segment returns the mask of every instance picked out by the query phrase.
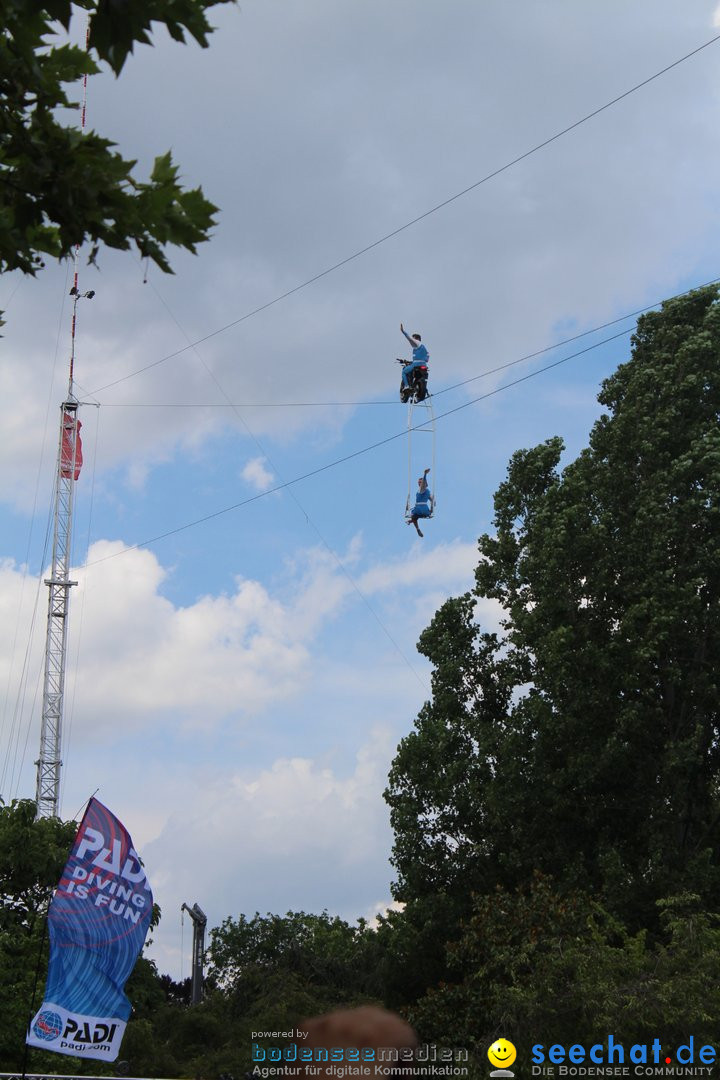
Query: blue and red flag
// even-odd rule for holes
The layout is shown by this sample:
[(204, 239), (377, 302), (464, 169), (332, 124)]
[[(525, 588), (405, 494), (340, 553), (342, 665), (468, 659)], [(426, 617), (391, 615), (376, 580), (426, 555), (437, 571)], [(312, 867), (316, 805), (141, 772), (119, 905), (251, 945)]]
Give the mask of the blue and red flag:
[(107, 808), (94, 798), (89, 803), (75, 839), (74, 845), (49, 909), (50, 960), (43, 1004), (29, 1026), (27, 1044), (69, 1055), (115, 1061), (132, 1007), (123, 989), (145, 941), (152, 914), (153, 896), (129, 833)]

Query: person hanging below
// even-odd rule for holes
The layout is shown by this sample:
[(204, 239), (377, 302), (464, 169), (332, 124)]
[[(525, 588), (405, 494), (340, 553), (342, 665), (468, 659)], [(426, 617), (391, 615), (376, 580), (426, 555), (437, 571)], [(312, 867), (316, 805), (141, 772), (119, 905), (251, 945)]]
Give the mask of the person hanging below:
[(429, 360), (429, 352), (426, 346), (422, 343), (420, 334), (416, 332), (410, 335), (405, 331), (402, 322), (400, 325), (401, 332), (412, 347), (412, 360), (403, 367), (402, 372), (402, 388), (405, 395), (404, 400), (408, 399), (410, 395), (412, 379), (412, 373), (417, 369), (423, 367), (427, 368)]
[(427, 475), (430, 471), (430, 468), (426, 468), (422, 477), (418, 478), (418, 490), (415, 497), (415, 505), (412, 507), (407, 524), (413, 524), (418, 534), (422, 539), (423, 534), (419, 527), (418, 522), (419, 518), (431, 518), (433, 510), (433, 497), (427, 482)]

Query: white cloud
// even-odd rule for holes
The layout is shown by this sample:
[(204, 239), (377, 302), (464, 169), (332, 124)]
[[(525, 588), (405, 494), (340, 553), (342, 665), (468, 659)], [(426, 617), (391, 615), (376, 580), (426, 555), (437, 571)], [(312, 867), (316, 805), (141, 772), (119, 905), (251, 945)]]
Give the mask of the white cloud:
[(387, 730), (375, 725), (357, 751), (353, 765), (347, 773), (333, 768), (325, 761), (303, 757), (276, 758), (270, 766), (255, 773), (242, 767), (199, 779), (188, 777), (183, 787), (182, 807), (176, 808), (154, 840), (139, 845), (157, 899), (165, 913), (155, 952), (161, 969), (178, 970), (179, 925), (172, 915), (183, 900), (200, 903), (214, 926), (226, 915), (271, 911), (282, 913), (290, 909), (318, 912), (326, 908), (353, 921), (370, 908), (388, 907), (374, 904), (373, 897), (388, 886), (391, 837), (387, 809), (381, 797), (396, 742)]
[[(175, 577), (150, 550), (129, 548), (120, 541), (97, 541), (91, 546), (87, 565), (70, 570), (78, 585), (71, 593), (66, 703), (73, 702), (74, 738), (106, 743), (150, 726), (155, 731), (219, 730), (226, 721), (241, 728), (282, 703), (298, 702), (314, 680), (323, 684), (334, 698), (344, 690), (360, 700), (364, 692), (376, 693), (384, 678), (391, 680), (384, 692), (389, 695), (395, 675), (386, 662), (403, 665), (394, 648), (390, 652), (381, 630), (399, 625), (411, 639), (448, 595), (472, 586), (473, 546), (457, 543), (411, 552), (406, 559), (388, 561), (356, 574), (357, 590), (372, 601), (381, 627), (366, 614), (348, 570), (363, 557), (359, 536), (350, 541), (347, 555), (336, 558), (323, 547), (299, 551), (273, 589), (258, 581), (236, 576), (231, 593), (201, 596), (192, 603), (177, 606), (164, 593)], [(37, 595), (37, 613), (29, 669), (41, 670), (46, 590), (8, 561), (0, 569), (2, 588), (1, 667), (10, 700), (16, 693), (32, 605)], [(367, 645), (357, 632), (350, 655), (356, 659), (379, 644), (384, 663), (372, 681), (342, 654), (330, 665), (319, 635), (354, 609), (370, 624)]]
[[(130, 549), (118, 541), (98, 541), (91, 548), (88, 568), (73, 569), (72, 624), (66, 714), (68, 735), (63, 776), (63, 816), (73, 813), (97, 786), (100, 798), (123, 819), (141, 850), (166, 919), (157, 938), (159, 963), (179, 974), (179, 923), (173, 914), (184, 900), (206, 907), (212, 924), (237, 911), (328, 908), (351, 919), (388, 905), (376, 902), (389, 889), (390, 830), (382, 793), (397, 741), (427, 693), (373, 627), (373, 637), (334, 658), (321, 643), (323, 629), (333, 629), (351, 602), (363, 611), (351, 582), (324, 548), (299, 552), (273, 591), (259, 582), (238, 577), (232, 594), (200, 597), (193, 604), (178, 606), (162, 594), (174, 576), (151, 551)], [(403, 565), (376, 566), (358, 576), (361, 585), (384, 603), (383, 617), (407, 622), (407, 597), (433, 596), (445, 573), (448, 592), (464, 584), (471, 553), (456, 543), (432, 558), (432, 551), (412, 552)], [(7, 658), (19, 626), (18, 656), (37, 582), (9, 562), (0, 567), (0, 656)], [(357, 536), (340, 562), (356, 568), (365, 556)], [(37, 719), (18, 733), (20, 749), (27, 739), (32, 758), (37, 737)], [(38, 667), (42, 651), (42, 633), (36, 633), (31, 662)], [(45, 602), (44, 589), (37, 609), (40, 632)], [(318, 707), (303, 704), (312, 686)], [(25, 761), (27, 795), (33, 769)], [(0, 671), (11, 683), (6, 658)]]
[(379, 925), (379, 918), (386, 915), (390, 912), (402, 912), (406, 906), (404, 902), (387, 899), (375, 903), (366, 912), (364, 917), (367, 921), (371, 929), (376, 929)]
[(256, 457), (247, 462), (242, 471), (241, 475), (244, 480), (259, 491), (269, 488), (274, 481), (274, 476), (272, 472), (267, 469), (265, 464), (266, 459), (262, 457)]
[[(43, 619), (46, 601), (45, 592), (34, 577), (28, 575), (23, 567), (18, 567), (10, 560), (0, 560), (0, 697), (3, 701), (0, 716), (0, 793), (3, 797), (34, 794), (34, 786), (23, 791), (20, 782), (29, 734), (32, 726), (33, 707), (38, 707), (42, 668), (42, 647), (45, 629)], [(38, 616), (33, 619), (34, 609)]]
[[(82, 266), (82, 277), (98, 294), (80, 310), (77, 378), (103, 401), (98, 469), (143, 463), (130, 480), (182, 453), (198, 452), (228, 430), (244, 438), (241, 421), (227, 406), (226, 392), (255, 433), (289, 441), (302, 432), (304, 445), (337, 439), (352, 414), (344, 408), (261, 409), (290, 401), (341, 401), (396, 394), (396, 378), (389, 361), (401, 347), (399, 318), (427, 333), (435, 385), (478, 373), (489, 357), (504, 361), (549, 343), (560, 320), (572, 320), (579, 329), (696, 279), (717, 251), (715, 87), (710, 48), (550, 146), (311, 287), (294, 293), (295, 286), (455, 193), (697, 45), (720, 10), (715, 2), (679, 5), (673, 0), (640, 0), (622, 13), (623, 35), (617, 39), (617, 11), (600, 5), (524, 4), (518, 9), (450, 1), (449, 12), (373, 0), (350, 18), (342, 6), (320, 3), (300, 21), (271, 0), (242, 12), (220, 11), (208, 51), (159, 41), (133, 58), (131, 76), (94, 78), (90, 101), (93, 124), (118, 140), (121, 151), (145, 161), (171, 142), (189, 184), (200, 180), (223, 211), (214, 237), (196, 260), (173, 252), (174, 278), (152, 271), (146, 286), (139, 264), (125, 254), (102, 252), (99, 272)], [(54, 457), (57, 400), (63, 391), (68, 320), (65, 266), (23, 284), (8, 311), (0, 389), (8, 403), (1, 497), (26, 507), (44, 431), (47, 396), (55, 373), (48, 451)], [(416, 47), (433, 40), (433, 73), (418, 91), (413, 68)], [(220, 136), (229, 122), (218, 102), (233, 102), (233, 125), (243, 135), (229, 152)], [(156, 108), (141, 129), (133, 123), (151, 87)], [(178, 109), (176, 87), (190, 79), (196, 88), (191, 105)], [(289, 290), (294, 292), (271, 312), (243, 317)], [(406, 47), (408, 18), (415, 46)]]
[(315, 605), (310, 617), (302, 588), (288, 604), (272, 596), (261, 583), (238, 578), (232, 595), (204, 596), (188, 606), (177, 607), (159, 592), (168, 574), (151, 551), (130, 550), (118, 542), (99, 541), (90, 548), (87, 571), (75, 571), (80, 584), (78, 600), (82, 601), (82, 679), (77, 694), (77, 721), (80, 727), (107, 733), (122, 715), (124, 724), (145, 723), (149, 714), (159, 723), (173, 722), (205, 727), (231, 715), (242, 721), (256, 715), (269, 704), (299, 692), (310, 668), (308, 647), (318, 623), (332, 613), (333, 601), (328, 595), (324, 606)]
[(470, 588), (474, 582), (473, 573), (477, 560), (477, 545), (455, 541), (435, 545), (427, 549), (417, 544), (408, 557), (394, 560), (366, 571), (359, 579), (359, 586), (370, 595), (377, 592), (410, 587), (428, 590), (442, 581), (445, 586), (452, 582), (452, 588), (460, 588), (462, 592)]

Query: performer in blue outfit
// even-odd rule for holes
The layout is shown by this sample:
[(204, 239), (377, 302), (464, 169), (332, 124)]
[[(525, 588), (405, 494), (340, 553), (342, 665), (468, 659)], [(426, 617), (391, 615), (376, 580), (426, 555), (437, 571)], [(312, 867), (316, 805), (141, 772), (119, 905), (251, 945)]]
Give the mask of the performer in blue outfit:
[(421, 334), (415, 333), (411, 336), (405, 331), (402, 322), (400, 328), (402, 333), (412, 347), (412, 361), (403, 367), (402, 372), (402, 382), (404, 387), (410, 389), (409, 375), (415, 368), (428, 363), (429, 359), (429, 353), (427, 347), (421, 343)]
[(418, 491), (416, 494), (416, 500), (411, 512), (411, 515), (407, 523), (414, 525), (419, 536), (423, 538), (423, 534), (418, 525), (418, 519), (423, 518), (428, 518), (431, 516), (433, 507), (433, 497), (427, 482), (427, 475), (431, 469), (426, 468), (423, 475), (418, 481)]

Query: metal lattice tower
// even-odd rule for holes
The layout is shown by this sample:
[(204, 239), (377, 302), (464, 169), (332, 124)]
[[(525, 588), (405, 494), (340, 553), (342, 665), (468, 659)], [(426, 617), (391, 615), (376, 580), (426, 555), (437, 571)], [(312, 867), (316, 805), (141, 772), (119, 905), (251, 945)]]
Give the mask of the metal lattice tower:
[[(61, 406), (61, 417), (54, 496), (54, 522), (51, 576), (45, 582), (49, 588), (40, 746), (39, 757), (37, 761), (36, 818), (59, 816), (62, 727), (70, 587), (78, 583), (69, 580), (73, 516), (74, 488), (82, 461), (79, 438), (78, 401), (73, 391), (78, 300), (82, 298), (93, 299), (94, 289), (80, 294), (78, 286), (78, 273), (80, 246), (76, 244), (74, 256), (74, 278), (70, 294), (73, 299), (68, 394)], [(83, 135), (86, 127), (87, 77), (83, 76), (80, 130)], [(90, 25), (88, 20), (86, 31), (86, 51), (89, 43)]]
[(62, 723), (70, 588), (78, 583), (69, 579), (73, 514), (74, 488), (78, 464), (78, 403), (71, 391), (62, 406), (54, 498), (54, 526), (51, 575), (45, 582), (49, 589), (40, 746), (40, 754), (37, 765), (36, 801), (38, 818), (59, 816)]

